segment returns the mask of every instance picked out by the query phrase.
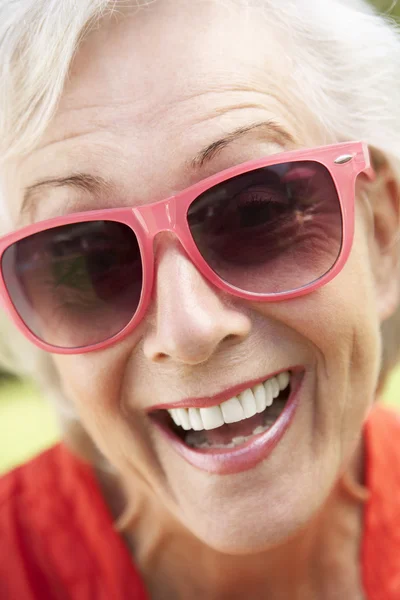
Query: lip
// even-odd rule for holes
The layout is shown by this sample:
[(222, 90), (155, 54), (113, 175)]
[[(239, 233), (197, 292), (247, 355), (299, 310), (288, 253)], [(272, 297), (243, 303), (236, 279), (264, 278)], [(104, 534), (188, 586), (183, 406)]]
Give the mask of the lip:
[[(300, 392), (305, 373), (304, 368), (290, 368), (292, 389), (283, 411), (273, 426), (264, 433), (254, 436), (246, 443), (236, 448), (209, 450), (197, 450), (186, 445), (168, 428), (159, 423), (154, 422), (162, 436), (169, 442), (177, 453), (187, 462), (196, 468), (209, 473), (223, 475), (234, 474), (246, 471), (254, 467), (260, 462), (267, 459), (289, 428), (294, 418), (299, 402)], [(204, 404), (198, 405), (189, 406), (205, 406)], [(261, 379), (256, 381), (265, 381)]]
[(293, 374), (302, 370), (300, 367), (290, 367), (286, 369), (281, 369), (268, 375), (265, 375), (256, 379), (246, 381), (230, 388), (225, 389), (221, 392), (215, 395), (206, 397), (199, 397), (187, 398), (180, 401), (169, 403), (163, 403), (153, 406), (147, 410), (147, 414), (160, 410), (169, 410), (177, 408), (206, 408), (219, 405), (223, 402), (256, 385), (278, 375), (282, 372), (290, 372)]

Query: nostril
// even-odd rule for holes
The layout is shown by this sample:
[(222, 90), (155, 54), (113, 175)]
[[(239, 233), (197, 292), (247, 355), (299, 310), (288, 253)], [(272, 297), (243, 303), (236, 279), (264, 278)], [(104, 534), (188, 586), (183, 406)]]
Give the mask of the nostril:
[(153, 356), (153, 361), (156, 362), (165, 362), (168, 357), (168, 354), (161, 352), (156, 352)]
[(235, 334), (228, 334), (223, 340), (223, 342), (232, 342), (239, 341), (239, 336)]

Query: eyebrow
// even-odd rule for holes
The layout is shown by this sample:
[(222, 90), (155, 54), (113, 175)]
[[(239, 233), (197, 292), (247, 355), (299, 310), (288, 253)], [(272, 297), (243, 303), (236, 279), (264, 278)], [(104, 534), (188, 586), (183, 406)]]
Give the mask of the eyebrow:
[[(254, 123), (237, 129), (223, 137), (211, 143), (197, 153), (193, 160), (190, 163), (192, 169), (199, 169), (212, 160), (225, 148), (230, 144), (251, 132), (258, 131), (263, 137), (263, 141), (275, 143), (284, 146), (288, 144), (292, 146), (297, 144), (291, 134), (274, 121), (271, 120)], [(21, 214), (27, 214), (33, 207), (33, 202), (38, 192), (47, 188), (53, 188), (68, 187), (75, 190), (88, 193), (93, 196), (111, 194), (116, 192), (116, 186), (111, 181), (100, 176), (82, 172), (77, 172), (64, 177), (48, 178), (35, 183), (25, 189), (21, 210)]]
[(202, 167), (205, 163), (213, 159), (220, 151), (233, 142), (236, 141), (247, 134), (256, 130), (263, 135), (263, 141), (275, 143), (284, 147), (286, 145), (297, 145), (292, 135), (283, 128), (275, 121), (270, 120), (253, 123), (247, 126), (241, 127), (228, 134), (222, 138), (210, 144), (198, 153), (191, 163), (194, 168)]
[(33, 202), (39, 191), (48, 188), (53, 188), (68, 187), (94, 195), (103, 195), (107, 193), (115, 192), (115, 185), (101, 176), (95, 176), (91, 174), (77, 172), (66, 177), (52, 178), (48, 178), (35, 183), (25, 189), (21, 210), (21, 215), (29, 212), (32, 208)]

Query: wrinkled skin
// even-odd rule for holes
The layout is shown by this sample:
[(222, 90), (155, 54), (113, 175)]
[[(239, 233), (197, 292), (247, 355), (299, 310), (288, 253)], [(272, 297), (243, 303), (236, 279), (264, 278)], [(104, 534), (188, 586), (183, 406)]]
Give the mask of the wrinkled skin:
[[(177, 241), (170, 234), (160, 234), (155, 245), (157, 273), (154, 294), (147, 316), (134, 333), (120, 343), (103, 351), (74, 356), (54, 356), (65, 392), (78, 411), (87, 430), (120, 474), (136, 515), (130, 535), (136, 558), (154, 598), (330, 598), (333, 588), (347, 590), (340, 597), (356, 598), (360, 591), (357, 557), (362, 508), (332, 491), (344, 467), (360, 478), (362, 471), (361, 427), (375, 396), (381, 348), (379, 324), (392, 313), (397, 303), (394, 251), (385, 249), (392, 236), (397, 209), (395, 188), (389, 171), (382, 173), (373, 187), (360, 178), (357, 185), (356, 228), (354, 245), (348, 262), (337, 279), (313, 294), (281, 303), (254, 303), (229, 296), (211, 286), (190, 262)], [(208, 3), (178, 3), (166, 0), (125, 19), (106, 21), (88, 37), (77, 55), (58, 112), (37, 148), (18, 162), (9, 195), (17, 222), (30, 222), (70, 212), (101, 207), (140, 205), (160, 200), (224, 168), (283, 149), (257, 129), (220, 150), (201, 166), (191, 164), (199, 150), (239, 127), (273, 119), (293, 137), (295, 147), (311, 147), (326, 143), (312, 116), (294, 93), (291, 83), (292, 58), (273, 26), (238, 10)], [(305, 369), (300, 405), (293, 424), (269, 458), (247, 472), (226, 476), (210, 475), (187, 464), (156, 431), (145, 411), (156, 404), (197, 396), (211, 396), (235, 384), (298, 364)], [(64, 176), (73, 171), (84, 171), (110, 179), (116, 191), (112, 197), (95, 197), (66, 188), (43, 188), (32, 206), (22, 217), (18, 214), (24, 188), (45, 177)], [(342, 520), (350, 525), (339, 533)]]

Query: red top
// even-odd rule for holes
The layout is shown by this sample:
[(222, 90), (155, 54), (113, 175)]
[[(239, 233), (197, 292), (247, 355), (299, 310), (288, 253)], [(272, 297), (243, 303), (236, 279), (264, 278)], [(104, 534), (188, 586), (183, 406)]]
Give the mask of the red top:
[[(148, 600), (141, 578), (122, 539), (114, 530), (110, 513), (102, 497), (91, 467), (76, 459), (63, 444), (59, 444), (0, 479), (0, 599), (8, 600)], [(370, 492), (365, 514), (365, 526), (361, 557), (364, 586), (367, 600), (400, 600), (400, 416), (378, 406), (372, 410), (365, 427), (367, 484)]]

